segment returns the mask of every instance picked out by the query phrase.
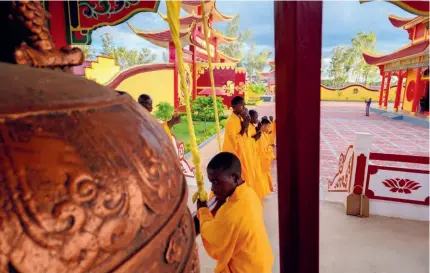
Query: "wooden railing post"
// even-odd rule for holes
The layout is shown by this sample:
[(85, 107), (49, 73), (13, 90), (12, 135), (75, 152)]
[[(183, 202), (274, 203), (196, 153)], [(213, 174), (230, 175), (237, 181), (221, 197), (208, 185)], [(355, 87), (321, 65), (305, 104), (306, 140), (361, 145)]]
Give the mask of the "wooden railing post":
[(354, 147), (354, 166), (352, 176), (352, 187), (350, 188), (350, 192), (346, 198), (345, 202), (346, 210), (346, 214), (349, 215), (364, 217), (369, 217), (369, 203), (368, 199), (365, 195), (365, 188), (367, 168), (371, 145), (372, 143), (372, 135), (368, 133), (356, 133), (356, 137)]
[(352, 178), (351, 185), (349, 193), (364, 194), (365, 180), (367, 174), (367, 170), (368, 160), (372, 143), (372, 135), (368, 133), (357, 132), (355, 137), (354, 150), (354, 165), (352, 174)]

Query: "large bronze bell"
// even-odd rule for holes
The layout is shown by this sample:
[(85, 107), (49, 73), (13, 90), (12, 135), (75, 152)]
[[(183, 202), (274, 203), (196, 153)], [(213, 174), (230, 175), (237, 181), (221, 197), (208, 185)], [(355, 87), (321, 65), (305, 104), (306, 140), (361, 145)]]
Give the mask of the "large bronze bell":
[[(156, 120), (127, 94), (118, 94), (114, 91), (90, 81), (67, 73), (33, 67), (64, 68), (77, 62), (83, 57), (79, 51), (56, 51), (51, 47), (45, 50), (31, 45), (32, 38), (14, 46), (14, 62), (28, 65), (0, 63), (0, 272), (42, 273), (115, 272), (133, 273), (142, 272), (171, 273), (176, 272), (199, 272), (198, 259), (195, 243), (194, 223), (187, 206), (187, 186), (171, 142)], [(10, 18), (20, 18), (18, 13), (26, 10), (29, 3), (40, 9), (40, 4), (32, 1), (5, 3)], [(61, 67), (61, 58), (68, 61)], [(4, 50), (0, 59), (6, 61)], [(6, 14), (3, 8), (0, 17)], [(54, 56), (52, 60), (43, 59)]]

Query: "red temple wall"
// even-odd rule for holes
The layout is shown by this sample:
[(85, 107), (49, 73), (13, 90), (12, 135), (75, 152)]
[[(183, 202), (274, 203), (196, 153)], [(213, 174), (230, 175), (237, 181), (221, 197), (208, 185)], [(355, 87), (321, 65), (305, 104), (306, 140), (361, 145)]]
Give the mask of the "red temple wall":
[[(240, 92), (237, 83), (237, 79), (242, 80), (245, 84), (246, 74), (241, 72), (242, 76), (237, 76), (236, 69), (236, 64), (230, 63), (214, 63), (213, 65), (214, 69), (213, 70), (215, 87), (222, 89), (228, 95), (222, 96), (218, 96), (223, 99), (223, 103), (229, 108), (231, 107), (231, 99), (236, 96), (243, 96), (243, 92)], [(210, 88), (211, 86), (209, 71), (207, 64), (197, 64), (197, 94), (201, 91), (206, 88)]]

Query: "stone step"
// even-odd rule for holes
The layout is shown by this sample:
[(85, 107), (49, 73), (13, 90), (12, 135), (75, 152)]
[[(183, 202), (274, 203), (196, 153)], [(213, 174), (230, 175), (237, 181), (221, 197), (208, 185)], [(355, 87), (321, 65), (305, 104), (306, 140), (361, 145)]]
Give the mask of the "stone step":
[(396, 120), (400, 120), (403, 119), (403, 115), (400, 115), (395, 113), (389, 112), (384, 112), (386, 113), (382, 113), (381, 116)]

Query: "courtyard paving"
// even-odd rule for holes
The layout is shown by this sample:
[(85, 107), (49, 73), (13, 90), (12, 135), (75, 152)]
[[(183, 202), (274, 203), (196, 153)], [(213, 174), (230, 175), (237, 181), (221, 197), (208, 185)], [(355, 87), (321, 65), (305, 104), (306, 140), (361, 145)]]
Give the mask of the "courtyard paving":
[[(320, 273), (327, 273), (385, 273), (427, 273), (429, 268), (429, 223), (392, 218), (375, 216), (368, 218), (346, 217), (343, 204), (330, 201), (341, 201), (344, 196), (338, 195), (334, 198), (326, 194), (326, 198), (320, 202)], [(349, 145), (354, 143), (355, 132), (370, 132), (373, 136), (372, 152), (424, 155), (428, 155), (429, 147), (429, 134), (428, 129), (402, 121), (393, 120), (373, 114), (369, 117), (364, 116), (364, 103), (322, 102), (321, 113), (320, 174), (322, 179), (332, 179), (337, 171), (337, 164), (340, 153), (344, 152)], [(279, 273), (278, 219), (277, 210), (278, 206), (276, 164), (273, 164), (272, 173), (276, 182), (275, 191), (264, 200), (264, 211), (266, 228), (271, 231), (269, 235), (275, 257), (275, 264), (272, 273)], [(201, 273), (213, 272), (215, 263), (205, 252), (199, 236), (198, 239)], [(201, 163), (204, 171), (208, 161), (219, 151), (215, 138), (200, 150), (202, 158)], [(274, 115), (274, 104), (266, 103), (255, 108), (261, 115)], [(195, 186), (189, 186), (189, 199), (195, 191)], [(189, 206), (191, 211), (195, 211), (195, 205), (189, 200)], [(209, 184), (206, 180), (205, 186), (209, 190)]]

